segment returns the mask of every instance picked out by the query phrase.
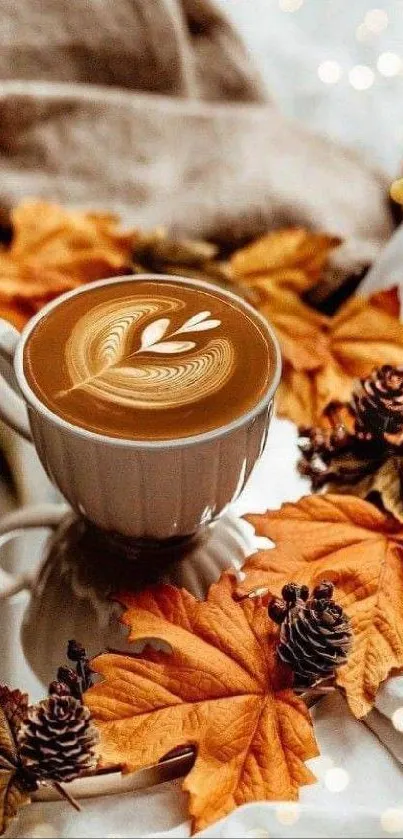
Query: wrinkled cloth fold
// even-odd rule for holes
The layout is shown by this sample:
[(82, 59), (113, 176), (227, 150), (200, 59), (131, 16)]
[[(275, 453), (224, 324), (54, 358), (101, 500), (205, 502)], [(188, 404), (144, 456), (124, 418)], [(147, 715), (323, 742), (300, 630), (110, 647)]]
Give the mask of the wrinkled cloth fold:
[(340, 259), (349, 265), (373, 260), (393, 230), (385, 177), (355, 154), (285, 118), (268, 95), (239, 36), (225, 16), (210, 0), (88, 0), (43, 0), (39, 6), (26, 0), (0, 0), (0, 203), (9, 207), (27, 196), (40, 197), (70, 205), (109, 208), (122, 214), (124, 221), (148, 228), (162, 223), (176, 233), (217, 238), (236, 243), (276, 226), (300, 224), (342, 235), (347, 242)]

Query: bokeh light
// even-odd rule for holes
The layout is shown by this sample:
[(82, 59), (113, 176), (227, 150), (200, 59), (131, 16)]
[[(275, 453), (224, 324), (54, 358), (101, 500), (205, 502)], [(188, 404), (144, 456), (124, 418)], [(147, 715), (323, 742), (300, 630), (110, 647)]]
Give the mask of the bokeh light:
[(383, 76), (388, 77), (392, 77), (398, 75), (402, 70), (403, 62), (399, 55), (393, 52), (384, 52), (379, 55), (377, 62), (377, 66), (378, 70)]
[(325, 785), (330, 792), (338, 793), (342, 791), (349, 785), (350, 779), (348, 772), (344, 769), (340, 767), (333, 767), (326, 772), (324, 781)]
[(375, 77), (372, 69), (366, 65), (356, 65), (349, 71), (349, 81), (353, 88), (359, 91), (363, 91), (368, 89), (372, 86)]
[(383, 31), (388, 25), (388, 16), (387, 12), (383, 9), (378, 8), (374, 8), (366, 13), (364, 20), (364, 24), (369, 31), (377, 34)]
[[(400, 732), (403, 732), (403, 707), (400, 707), (393, 713), (392, 718), (392, 722), (395, 729)], [(395, 182), (391, 189), (391, 194), (394, 198), (393, 192), (395, 192), (397, 196), (397, 200), (401, 199), (403, 192), (403, 181), (400, 180), (399, 182)]]
[(292, 826), (298, 822), (300, 818), (300, 808), (298, 804), (285, 804), (283, 805), (279, 805), (276, 810), (276, 818), (279, 823), (284, 826)]
[(401, 809), (388, 808), (382, 813), (380, 821), (382, 829), (387, 833), (391, 833), (391, 834), (403, 831), (403, 810)]
[(318, 68), (318, 75), (320, 80), (326, 84), (333, 84), (337, 83), (340, 79), (342, 75), (342, 69), (339, 63), (333, 60), (326, 60), (321, 63)]
[(302, 7), (304, 0), (279, 0), (279, 7), (281, 11), (292, 13), (298, 11)]

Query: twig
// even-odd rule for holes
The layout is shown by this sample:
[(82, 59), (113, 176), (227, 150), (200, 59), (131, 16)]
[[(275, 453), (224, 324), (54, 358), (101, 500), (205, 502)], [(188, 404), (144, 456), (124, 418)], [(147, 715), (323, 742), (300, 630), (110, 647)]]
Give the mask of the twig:
[(335, 683), (334, 677), (328, 677), (330, 678), (320, 679), (312, 685), (308, 687), (295, 687), (294, 689), (296, 694), (306, 702), (308, 708), (312, 708), (322, 699), (326, 696), (335, 693), (338, 689)]
[(81, 807), (77, 801), (69, 794), (59, 782), (55, 781), (52, 785), (62, 798), (66, 800), (76, 811), (81, 812)]

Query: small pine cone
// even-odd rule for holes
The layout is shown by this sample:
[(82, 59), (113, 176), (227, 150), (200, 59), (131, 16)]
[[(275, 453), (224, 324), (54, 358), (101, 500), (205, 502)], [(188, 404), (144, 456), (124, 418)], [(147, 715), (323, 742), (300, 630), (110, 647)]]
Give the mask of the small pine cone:
[(99, 737), (96, 729), (91, 720), (90, 711), (74, 697), (52, 695), (47, 700), (29, 708), (27, 716), (18, 734), (18, 740), (22, 765), (39, 781), (47, 781), (68, 782), (94, 769), (96, 764), (96, 749)]
[(348, 446), (351, 440), (351, 434), (345, 426), (341, 424), (334, 428), (327, 430), (316, 427), (308, 428), (301, 428), (299, 432), (299, 447), (305, 456), (311, 456), (315, 455), (322, 456), (325, 461), (333, 455)]
[(71, 692), (69, 688), (65, 683), (55, 680), (50, 683), (48, 691), (49, 696), (57, 695), (58, 697), (65, 696), (70, 696)]
[(66, 686), (72, 696), (81, 701), (82, 696), (82, 692), (81, 683), (78, 675), (72, 668), (63, 666), (58, 668), (57, 675), (57, 681), (62, 684)]
[(361, 385), (353, 395), (352, 405), (356, 418), (358, 436), (365, 440), (380, 439), (399, 445), (403, 444), (403, 367), (393, 367), (389, 365), (384, 365), (366, 378), (361, 380)]
[[(78, 698), (93, 685), (93, 672), (90, 667), (89, 662), (85, 648), (80, 643), (75, 640), (70, 640), (68, 643), (67, 655), (68, 659), (76, 664), (76, 675), (79, 681), (78, 687), (79, 691), (78, 697), (76, 689), (71, 689), (71, 693)], [(71, 673), (71, 668), (63, 668), (67, 672)], [(59, 667), (59, 673), (61, 672)]]
[(354, 445), (354, 435), (342, 424), (328, 431), (318, 428), (300, 428), (298, 445), (303, 456), (298, 465), (300, 473), (311, 480), (313, 489), (319, 489), (329, 481), (334, 475), (334, 461), (350, 453)]
[[(340, 606), (332, 600), (333, 587), (331, 583), (323, 583), (314, 590), (314, 596), (306, 601), (299, 599), (294, 603), (288, 603), (287, 613), (281, 624), (279, 644), (277, 650), (279, 658), (293, 669), (296, 686), (309, 686), (320, 680), (333, 676), (338, 668), (346, 663), (351, 648), (352, 634), (350, 622)], [(280, 603), (276, 600), (278, 613)]]
[(81, 661), (86, 659), (86, 651), (82, 644), (73, 639), (68, 642), (67, 656), (70, 661), (77, 662)]

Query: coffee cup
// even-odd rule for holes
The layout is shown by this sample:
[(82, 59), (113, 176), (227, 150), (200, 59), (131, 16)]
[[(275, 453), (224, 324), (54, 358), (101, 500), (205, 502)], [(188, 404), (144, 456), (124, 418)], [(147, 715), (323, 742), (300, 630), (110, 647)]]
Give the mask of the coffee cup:
[[(273, 408), (273, 399), (280, 379), (281, 363), (278, 343), (270, 326), (250, 305), (231, 292), (201, 281), (174, 277), (145, 275), (103, 280), (71, 291), (45, 306), (26, 326), (21, 334), (6, 321), (0, 321), (0, 357), (9, 369), (0, 378), (0, 417), (25, 439), (33, 441), (38, 455), (50, 479), (75, 511), (101, 528), (134, 539), (166, 540), (187, 538), (222, 514), (241, 492), (264, 448)], [(88, 422), (72, 419), (67, 410), (54, 411), (34, 385), (31, 372), (27, 370), (27, 352), (40, 328), (58, 317), (63, 324), (75, 306), (81, 306), (85, 293), (98, 304), (100, 295), (110, 300), (129, 289), (136, 295), (140, 288), (147, 289), (147, 283), (164, 290), (164, 301), (169, 300), (169, 290), (174, 287), (189, 295), (199, 295), (206, 309), (206, 299), (217, 300), (217, 306), (228, 306), (255, 329), (267, 346), (267, 377), (263, 377), (255, 404), (229, 418), (224, 412), (232, 409), (223, 389), (211, 393), (208, 404), (220, 413), (215, 421), (207, 410), (199, 410), (202, 425), (193, 434), (191, 427), (183, 437), (181, 423), (160, 439), (155, 437), (161, 422), (150, 413), (154, 437), (119, 434), (114, 427), (102, 434), (90, 426), (99, 408), (105, 423), (119, 421), (120, 403), (111, 401), (120, 387), (125, 396), (120, 399), (124, 409), (128, 398), (125, 377), (127, 370), (146, 391), (138, 415), (143, 420), (149, 378), (160, 376), (151, 397), (156, 400), (169, 391), (170, 363), (164, 358), (163, 342), (150, 345), (150, 311), (141, 314), (148, 331), (141, 363), (138, 368), (120, 368), (119, 377), (104, 376), (103, 389), (74, 396), (74, 406), (79, 412), (88, 401)], [(221, 321), (209, 311), (202, 311), (186, 321), (190, 334), (184, 334), (183, 327), (176, 328), (173, 334), (181, 333), (181, 341), (164, 341), (167, 352), (178, 353), (180, 376), (187, 374), (186, 386), (191, 397), (191, 387), (199, 386), (206, 369), (206, 382), (212, 386), (214, 376), (223, 378), (222, 357), (230, 370), (231, 359), (216, 348), (225, 347), (226, 336), (210, 340), (209, 335)], [(47, 354), (40, 356), (42, 366), (57, 376), (66, 365), (58, 360), (54, 341)], [(170, 319), (160, 317), (152, 321), (154, 332), (160, 334)], [(245, 390), (255, 387), (256, 372), (251, 371), (251, 381), (245, 376)], [(245, 344), (244, 355), (253, 361), (253, 347)], [(182, 412), (187, 422), (192, 413), (190, 404)], [(87, 343), (91, 350), (95, 340), (90, 329)], [(175, 407), (169, 406), (166, 414), (171, 422)], [(204, 355), (197, 357), (199, 335)], [(102, 344), (104, 354), (111, 345), (109, 339)], [(162, 416), (161, 404), (157, 404), (158, 417)], [(141, 300), (148, 300), (144, 291)]]

